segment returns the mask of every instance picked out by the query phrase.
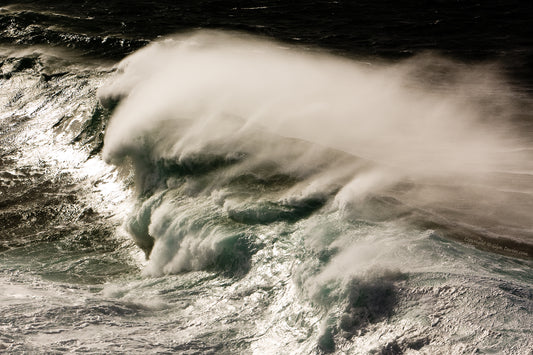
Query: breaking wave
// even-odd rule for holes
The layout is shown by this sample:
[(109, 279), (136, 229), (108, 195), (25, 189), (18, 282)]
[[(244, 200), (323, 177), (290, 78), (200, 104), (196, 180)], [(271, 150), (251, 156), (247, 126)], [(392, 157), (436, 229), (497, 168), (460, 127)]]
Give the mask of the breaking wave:
[(431, 55), (422, 56), (396, 64), (372, 64), (326, 54), (312, 49), (304, 50), (249, 36), (208, 31), (177, 36), (155, 43), (125, 59), (118, 67), (119, 74), (98, 92), (105, 106), (116, 107), (105, 137), (103, 156), (109, 163), (120, 164), (126, 159), (134, 165), (139, 202), (128, 223), (128, 230), (151, 258), (149, 270), (155, 274), (199, 269), (214, 264), (228, 253), (240, 260), (248, 258), (252, 250), (249, 232), (259, 225), (290, 225), (316, 214), (342, 214), (341, 219), (360, 218), (373, 221), (396, 220), (438, 230), (446, 235), (490, 249), (517, 255), (532, 255), (531, 231), (533, 226), (527, 208), (533, 206), (531, 148), (517, 118), (525, 109), (510, 99), (511, 90), (495, 73), (491, 66), (470, 67)]
[[(200, 31), (164, 38), (127, 57), (115, 67), (67, 49), (4, 47), (1, 53), (0, 212), (4, 228), (0, 253), (2, 294), (0, 298), (0, 350), (15, 352), (200, 352), (259, 353), (471, 353), (476, 352), (525, 353), (531, 348), (531, 277), (533, 189), (530, 100), (505, 82), (495, 64), (471, 66), (430, 53), (394, 63), (339, 57), (314, 48), (297, 47), (231, 32)], [(29, 44), (42, 28), (12, 34)], [(9, 8), (7, 14), (19, 21), (35, 15)], [(66, 44), (87, 53), (92, 45), (74, 41)], [(117, 41), (111, 51), (122, 51)]]

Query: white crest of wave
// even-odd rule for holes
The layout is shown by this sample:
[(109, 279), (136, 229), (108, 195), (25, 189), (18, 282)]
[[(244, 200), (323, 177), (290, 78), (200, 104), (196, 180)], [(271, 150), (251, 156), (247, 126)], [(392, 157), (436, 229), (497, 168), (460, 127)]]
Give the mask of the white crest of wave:
[[(439, 58), (429, 57), (396, 65), (371, 65), (312, 51), (306, 51), (247, 36), (208, 31), (179, 36), (155, 43), (127, 58), (120, 66), (121, 75), (99, 92), (102, 97), (125, 97), (113, 117), (106, 135), (104, 154), (107, 161), (119, 159), (133, 149), (138, 140), (149, 132), (157, 136), (160, 154), (186, 154), (197, 150), (214, 141), (230, 140), (234, 137), (252, 128), (316, 143), (390, 166), (403, 174), (463, 173), (497, 168), (501, 161), (497, 152), (510, 148), (503, 136), (505, 129), (499, 126), (506, 117), (487, 117), (487, 110), (480, 109), (479, 99), (468, 93), (482, 87), (484, 92), (494, 89), (494, 79), (485, 71), (463, 71), (453, 75), (469, 75), (458, 83), (452, 83), (447, 93), (414, 86), (411, 75), (427, 61), (438, 62)], [(173, 131), (165, 128), (170, 126), (169, 121), (173, 121)], [(497, 112), (504, 116), (510, 112)], [(421, 69), (417, 74), (426, 75)], [(260, 152), (264, 147), (255, 147)]]
[[(515, 208), (514, 196), (499, 194), (492, 198), (481, 185), (488, 184), (488, 190), (522, 189), (508, 184), (509, 178), (489, 179), (489, 173), (523, 171), (531, 173), (531, 149), (509, 123), (522, 110), (514, 101), (512, 90), (499, 78), (494, 66), (470, 66), (430, 55), (420, 56), (395, 64), (372, 64), (235, 33), (200, 31), (168, 38), (152, 44), (126, 58), (118, 67), (118, 75), (98, 92), (102, 100), (121, 99), (106, 132), (103, 155), (107, 162), (118, 163), (125, 157), (132, 157), (139, 174), (145, 162), (163, 159), (183, 160), (203, 153), (224, 155), (231, 158), (233, 154), (246, 153), (247, 160), (225, 170), (218, 178), (222, 180), (229, 175), (237, 176), (264, 162), (275, 161), (279, 170), (301, 178), (300, 182), (285, 190), (285, 199), (310, 196), (323, 190), (336, 191), (332, 207), (343, 209), (371, 194), (393, 186), (404, 178), (421, 186), (403, 199), (408, 204), (422, 206), (438, 204), (443, 209), (452, 209), (465, 216), (473, 212), (472, 224), (489, 217), (491, 226), (506, 224), (527, 228), (532, 224), (523, 208), (533, 205), (530, 198), (522, 200), (521, 208)], [(162, 252), (163, 244), (154, 246), (157, 253), (166, 255), (163, 263), (155, 268), (196, 269), (202, 265), (185, 265), (183, 253), (201, 248), (199, 240), (174, 256), (174, 251)], [(152, 224), (150, 231), (155, 239), (165, 238), (166, 229)], [(479, 187), (455, 188), (467, 181)], [(210, 259), (214, 248), (205, 248), (205, 258)], [(501, 202), (503, 214), (492, 208)], [(531, 187), (531, 178), (525, 178), (525, 185)], [(153, 220), (164, 221), (163, 217), (156, 215)], [(462, 192), (475, 191), (467, 198)]]

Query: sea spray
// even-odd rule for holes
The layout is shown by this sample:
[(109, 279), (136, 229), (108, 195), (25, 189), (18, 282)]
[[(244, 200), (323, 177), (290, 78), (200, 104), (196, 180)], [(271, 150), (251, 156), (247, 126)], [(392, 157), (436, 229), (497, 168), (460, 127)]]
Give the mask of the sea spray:
[[(463, 260), (467, 247), (448, 242), (443, 235), (507, 254), (526, 255), (531, 252), (531, 221), (527, 216), (533, 201), (529, 192), (532, 176), (516, 172), (531, 169), (526, 141), (512, 126), (518, 109), (505, 93), (508, 88), (489, 67), (471, 67), (434, 56), (424, 56), (400, 63), (375, 65), (233, 33), (203, 31), (173, 37), (157, 42), (123, 60), (110, 83), (99, 90), (102, 103), (116, 107), (105, 136), (103, 158), (112, 164), (132, 163), (136, 177), (137, 205), (124, 225), (149, 259), (143, 271), (147, 277), (206, 271), (227, 279), (245, 304), (243, 318), (255, 307), (265, 313), (254, 322), (262, 334), (251, 346), (260, 353), (271, 351), (273, 341), (284, 344), (289, 332), (306, 344), (284, 349), (290, 352), (333, 351), (400, 351), (423, 348), (440, 349), (437, 338), (446, 330), (426, 326), (425, 311), (412, 308), (427, 292), (449, 294), (441, 303), (455, 305), (466, 303), (475, 288), (461, 286), (485, 282), (471, 278), (472, 269)], [(442, 269), (456, 272), (456, 288), (439, 287)], [(444, 327), (457, 330), (458, 324), (448, 310)], [(395, 319), (402, 309), (414, 310), (400, 320)], [(496, 292), (494, 298), (505, 302), (506, 295)], [(527, 317), (515, 307), (512, 312), (519, 318)], [(455, 351), (464, 345), (455, 342), (450, 351)], [(469, 317), (458, 317), (464, 321), (474, 326)], [(491, 339), (481, 339), (485, 347)], [(378, 335), (383, 328), (387, 336)]]
[[(266, 223), (292, 219), (283, 208), (293, 209), (302, 201), (322, 201), (314, 208), (339, 209), (348, 216), (361, 214), (370, 219), (399, 218), (448, 231), (450, 236), (482, 246), (495, 245), (496, 250), (530, 254), (532, 222), (523, 209), (533, 206), (531, 193), (527, 189), (531, 181), (531, 152), (511, 123), (519, 110), (509, 98), (508, 87), (494, 73), (491, 66), (470, 67), (429, 55), (400, 63), (374, 65), (234, 33), (200, 31), (168, 38), (153, 44), (132, 55), (119, 64), (117, 76), (99, 91), (102, 103), (119, 101), (106, 133), (103, 155), (107, 162), (118, 164), (126, 157), (134, 163), (141, 202), (156, 191), (173, 187), (192, 197), (218, 195), (223, 217), (241, 223)], [(153, 227), (151, 218), (131, 220), (130, 230), (141, 222), (145, 237), (136, 239), (149, 255), (154, 239), (157, 250), (165, 249), (165, 254), (179, 253), (181, 242), (172, 243), (174, 252), (156, 244), (182, 233)], [(277, 212), (252, 212), (251, 200), (276, 206)], [(520, 180), (516, 178), (517, 171), (525, 171)], [(521, 242), (509, 242), (513, 237)]]
[[(211, 32), (201, 32), (156, 43), (127, 58), (118, 68), (124, 73), (100, 92), (103, 97), (125, 97), (123, 103), (117, 110), (107, 133), (105, 155), (108, 160), (118, 159), (125, 149), (148, 130), (157, 129), (164, 145), (159, 154), (185, 155), (201, 149), (210, 144), (228, 144), (233, 139), (239, 142), (246, 139), (249, 132), (257, 129), (309, 141), (392, 166), (402, 172), (423, 174), (442, 173), (466, 173), (494, 168), (499, 162), (494, 152), (509, 148), (509, 143), (500, 136), (500, 127), (485, 126), (482, 121), (494, 121), (480, 116), (486, 112), (476, 108), (476, 103), (450, 94), (429, 92), (406, 86), (413, 76), (410, 64), (369, 66), (355, 61), (297, 49), (240, 35)], [(498, 118), (500, 126), (508, 119), (504, 111)], [(180, 126), (170, 131), (168, 121)], [(270, 149), (256, 146), (255, 151)], [(484, 79), (478, 85), (488, 85)], [(459, 82), (455, 90), (463, 88)], [(477, 84), (469, 82), (469, 88)], [(156, 129), (164, 122), (164, 128)]]

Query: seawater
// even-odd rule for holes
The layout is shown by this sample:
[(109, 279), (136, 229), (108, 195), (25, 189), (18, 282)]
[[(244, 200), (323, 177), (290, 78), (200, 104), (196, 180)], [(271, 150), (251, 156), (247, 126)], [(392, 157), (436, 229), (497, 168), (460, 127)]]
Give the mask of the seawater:
[[(437, 54), (425, 54), (401, 61), (372, 61), (341, 57), (314, 47), (297, 46), (228, 31), (194, 31), (158, 40), (118, 62), (110, 58), (89, 58), (72, 49), (7, 44), (2, 48), (1, 107), (1, 197), (0, 350), (7, 353), (315, 353), (493, 353), (526, 354), (532, 349), (530, 325), (532, 320), (531, 225), (532, 188), (529, 96), (503, 78), (497, 66), (469, 64)], [(18, 21), (29, 15), (12, 7), (5, 11)], [(31, 34), (11, 28), (16, 38)]]

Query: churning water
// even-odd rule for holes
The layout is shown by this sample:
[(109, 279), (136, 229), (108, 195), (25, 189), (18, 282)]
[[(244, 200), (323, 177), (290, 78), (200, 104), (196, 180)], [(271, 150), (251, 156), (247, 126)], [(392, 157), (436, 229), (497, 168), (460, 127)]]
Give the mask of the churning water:
[[(379, 36), (372, 55), (356, 49), (346, 55), (370, 31), (399, 20), (375, 4), (391, 17), (356, 26), (340, 21), (337, 28), (332, 13), (318, 21), (324, 10), (355, 9), (338, 2), (308, 2), (301, 18), (313, 20), (307, 29), (295, 19), (288, 30), (281, 18), (295, 16), (294, 7), (267, 2), (257, 7), (239, 7), (221, 3), (211, 9), (164, 6), (145, 2), (150, 12), (143, 18), (139, 2), (129, 12), (117, 4), (73, 7), (58, 2), (49, 7), (20, 2), (0, 9), (0, 30), (2, 34), (0, 92), (0, 353), (213, 353), (302, 354), (316, 353), (377, 354), (493, 353), (528, 354), (532, 348), (533, 159), (532, 102), (527, 79), (515, 82), (527, 69), (509, 74), (509, 60), (477, 62), (436, 53), (422, 53), (402, 59), (382, 55), (390, 48), (428, 39), (405, 24), (398, 31), (410, 41), (389, 43)], [(478, 39), (478, 56), (490, 56), (489, 45)], [(160, 35), (200, 26), (209, 28), (156, 38)], [(458, 37), (441, 37), (445, 50)], [(451, 7), (441, 19), (461, 17)], [(239, 16), (226, 24), (221, 14), (233, 13)], [(149, 18), (159, 21), (159, 29), (145, 25)], [(345, 37), (360, 27), (361, 37)], [(316, 46), (327, 43), (332, 38), (329, 52)], [(509, 38), (521, 38), (513, 26)], [(509, 47), (528, 49), (510, 40)], [(426, 23), (424, 15), (410, 25)], [(260, 30), (270, 23), (272, 33)]]

